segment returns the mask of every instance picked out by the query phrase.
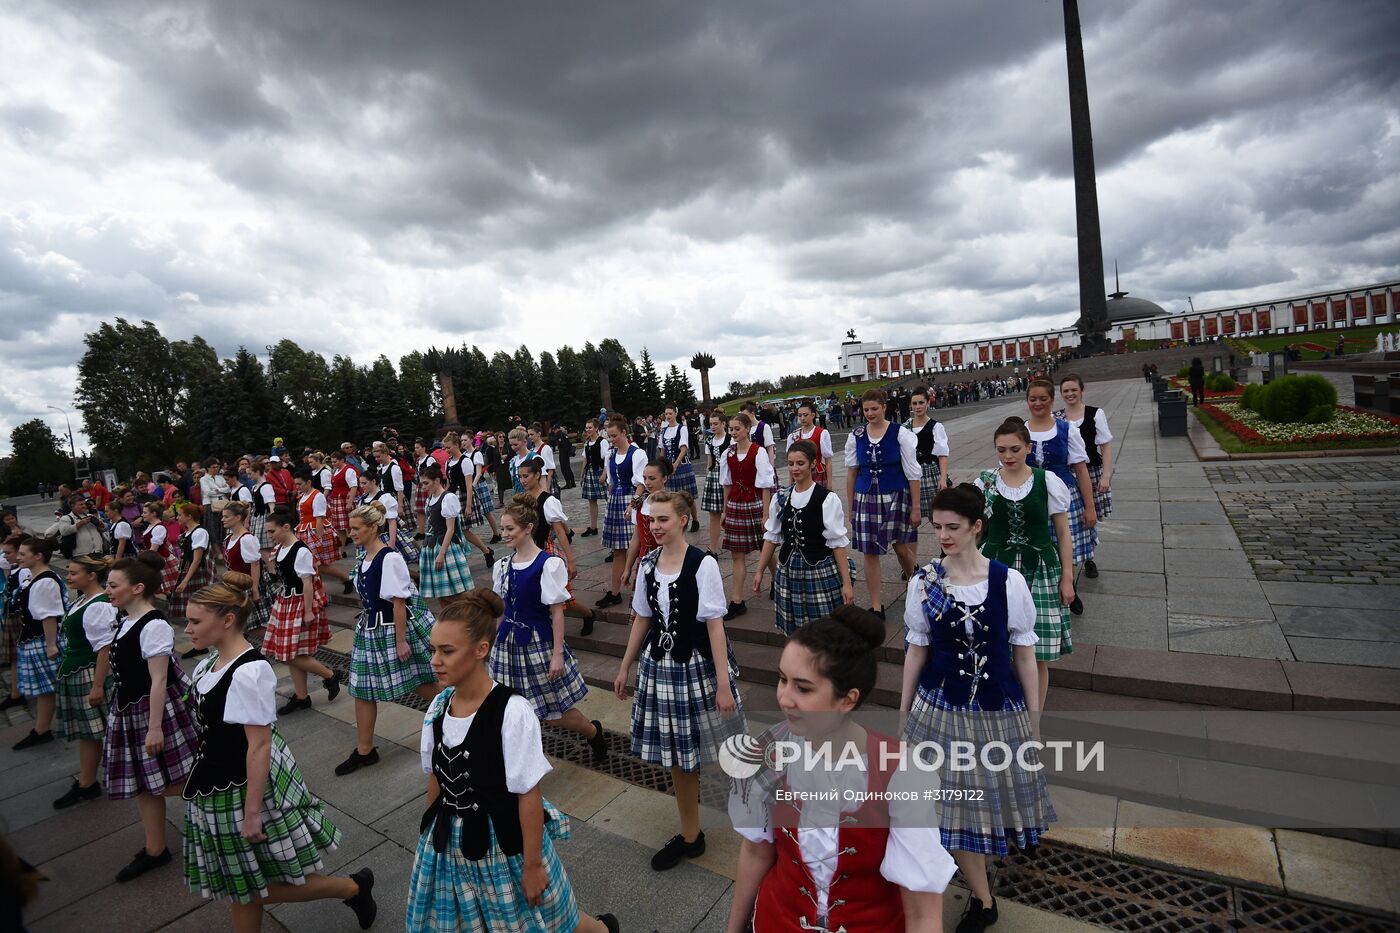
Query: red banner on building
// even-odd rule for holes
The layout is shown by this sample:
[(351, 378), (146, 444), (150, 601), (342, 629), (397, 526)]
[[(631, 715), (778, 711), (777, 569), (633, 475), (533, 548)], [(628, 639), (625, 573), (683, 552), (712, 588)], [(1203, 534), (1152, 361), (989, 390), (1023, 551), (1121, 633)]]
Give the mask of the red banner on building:
[(1037, 355), (1043, 355), (1045, 351), (1045, 341), (1042, 339), (1036, 339), (1034, 342), (1034, 353)]
[(866, 359), (867, 377), (873, 377), (876, 375), (877, 365), (876, 359), (872, 357), (867, 357)]
[(960, 368), (963, 364), (963, 358), (964, 354), (962, 348), (956, 348), (952, 351), (953, 357), (953, 365)]
[(1223, 332), (1228, 335), (1236, 334), (1237, 319), (1235, 315), (1231, 315), (1224, 318), (1222, 322), (1223, 326)]
[(1003, 360), (1004, 349), (1002, 345), (996, 345), (991, 348), (993, 361), (998, 362)]
[(1245, 333), (1252, 332), (1254, 328), (1254, 311), (1249, 312), (1242, 312), (1239, 317), (1240, 321), (1240, 330)]
[(979, 345), (978, 348), (979, 362), (988, 362), (990, 358), (990, 348), (986, 345)]
[(1382, 316), (1386, 313), (1386, 297), (1384, 293), (1371, 295), (1369, 301), (1371, 313), (1373, 317), (1378, 318)]
[(945, 350), (940, 351), (940, 367), (945, 368), (949, 367), (949, 357), (950, 359), (949, 351)]
[(1262, 332), (1271, 329), (1271, 309), (1265, 309), (1258, 312), (1258, 330)]
[(1031, 355), (1031, 348), (1032, 346), (1030, 341), (1022, 341), (1020, 345), (1020, 359), (1028, 359)]
[(1294, 326), (1302, 326), (1308, 324), (1308, 310), (1306, 305), (1294, 305), (1293, 310)]
[(889, 373), (889, 358), (885, 356), (879, 357), (879, 367), (881, 373)]
[(1365, 318), (1367, 313), (1366, 302), (1365, 296), (1353, 296), (1351, 300), (1353, 320)]
[(1184, 324), (1180, 321), (1174, 321), (1170, 323), (1171, 333), (1171, 339), (1176, 340), (1180, 340), (1184, 339)]
[(1048, 348), (1050, 352), (1054, 353), (1059, 351), (1060, 347), (1060, 337), (1050, 337), (1049, 339)]
[(1007, 343), (1005, 346), (1005, 358), (1008, 360), (1015, 360), (1018, 356), (1016, 343)]
[(1201, 335), (1201, 323), (1200, 319), (1190, 319), (1187, 323), (1187, 333), (1189, 338), (1199, 338)]
[(1312, 323), (1323, 324), (1327, 323), (1327, 305), (1325, 301), (1319, 301), (1312, 304)]
[(923, 371), (926, 368), (925, 363), (925, 354), (923, 351), (915, 352), (915, 369)]
[(903, 355), (903, 362), (902, 371), (910, 371), (913, 367), (913, 360), (912, 353), (907, 353)]
[(1205, 321), (1205, 331), (1207, 336), (1214, 337), (1219, 335), (1219, 324), (1217, 318), (1210, 318)]
[(1332, 319), (1334, 322), (1341, 321), (1345, 321), (1346, 317), (1346, 304), (1345, 299), (1334, 299), (1332, 302)]

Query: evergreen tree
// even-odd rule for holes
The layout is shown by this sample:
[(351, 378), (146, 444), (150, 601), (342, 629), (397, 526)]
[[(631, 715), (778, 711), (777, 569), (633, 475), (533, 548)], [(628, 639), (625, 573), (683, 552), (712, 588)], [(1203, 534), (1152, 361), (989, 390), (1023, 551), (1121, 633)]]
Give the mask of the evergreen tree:
[(55, 484), (72, 482), (74, 478), (72, 464), (65, 446), (43, 420), (36, 418), (18, 425), (10, 432), (11, 455), (3, 477), (3, 485), (11, 496), (33, 495), (41, 481)]
[(488, 373), (488, 382), (495, 395), (495, 410), (488, 415), (486, 423), (505, 428), (511, 415), (519, 412), (518, 393), (519, 384), (515, 377), (515, 364), (513, 358), (503, 351), (497, 351), (491, 358)]
[(276, 436), (283, 436), (289, 445), (325, 447), (336, 434), (328, 421), (333, 393), (333, 382), (329, 365), (319, 353), (304, 349), (290, 339), (284, 339), (273, 347), (268, 377), (270, 391), (276, 407), (282, 411), (286, 419), (285, 429)]
[(638, 402), (641, 409), (635, 414), (640, 415), (659, 413), (663, 404), (661, 383), (647, 347), (643, 347), (638, 368)]
[(515, 352), (513, 360), (515, 377), (518, 381), (517, 388), (517, 409), (513, 413), (519, 414), (526, 424), (538, 419), (541, 409), (541, 388), (540, 371), (530, 350), (523, 343)]
[(406, 426), (401, 423), (407, 410), (407, 402), (400, 387), (397, 373), (392, 363), (382, 355), (367, 369), (359, 367), (364, 390), (359, 409), (359, 436), (366, 439), (380, 439), (384, 427), (392, 427), (402, 432)]
[(693, 387), (688, 377), (676, 364), (671, 364), (666, 379), (668, 386), (665, 391), (667, 401), (677, 406), (681, 410), (696, 408), (698, 404)]
[(556, 423), (567, 414), (561, 409), (565, 399), (564, 386), (559, 368), (553, 355), (546, 351), (541, 353), (539, 361), (540, 387), (539, 418)]
[(438, 390), (437, 383), (424, 365), (424, 353), (414, 351), (400, 358), (398, 380), (405, 405), (399, 428), (407, 444), (416, 436), (430, 437), (434, 426), (441, 416), (441, 407), (435, 401)]
[(330, 391), (328, 397), (329, 403), (325, 418), (325, 433), (321, 436), (319, 448), (337, 447), (346, 440), (358, 445), (364, 438), (358, 435), (357, 412), (363, 400), (361, 383), (358, 377), (357, 368), (350, 358), (336, 355), (330, 363)]

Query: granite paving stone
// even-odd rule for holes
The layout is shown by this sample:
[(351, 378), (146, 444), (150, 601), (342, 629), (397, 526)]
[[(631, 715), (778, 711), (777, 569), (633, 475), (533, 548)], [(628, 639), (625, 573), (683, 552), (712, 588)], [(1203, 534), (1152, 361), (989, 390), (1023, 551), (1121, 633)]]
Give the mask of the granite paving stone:
[(1241, 619), (1216, 617), (1182, 616), (1171, 614), (1168, 619), (1168, 637), (1170, 650), (1239, 657), (1267, 658), (1291, 660), (1294, 652), (1274, 619)]
[(1334, 609), (1321, 607), (1280, 605), (1275, 604), (1274, 612), (1284, 633), (1289, 636), (1295, 636), (1390, 642), (1400, 642), (1400, 610)]
[(1233, 528), (1228, 525), (1168, 525), (1163, 527), (1163, 539), (1166, 548), (1189, 549), (1206, 549), (1241, 550), (1241, 544)]
[(1400, 669), (1400, 643), (1365, 640), (1349, 640), (1332, 637), (1320, 638), (1289, 636), (1288, 641), (1297, 661), (1381, 667)]

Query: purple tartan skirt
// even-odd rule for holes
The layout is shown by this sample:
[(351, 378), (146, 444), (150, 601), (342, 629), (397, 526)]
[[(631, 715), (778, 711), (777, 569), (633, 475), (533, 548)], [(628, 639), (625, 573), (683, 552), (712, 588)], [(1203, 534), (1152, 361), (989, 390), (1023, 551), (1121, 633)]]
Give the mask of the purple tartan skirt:
[(881, 555), (888, 553), (893, 545), (899, 543), (913, 543), (917, 541), (917, 529), (910, 524), (911, 498), (907, 487), (890, 492), (856, 492), (854, 496), (852, 524), (853, 528), (852, 546), (862, 554)]
[(172, 665), (175, 674), (173, 680), (167, 684), (162, 729), (165, 745), (158, 757), (147, 754), (144, 745), (150, 722), (150, 697), (144, 696), (119, 711), (114, 705), (109, 712), (103, 751), (103, 771), (108, 797), (112, 799), (130, 799), (142, 792), (160, 796), (169, 788), (182, 786), (193, 767), (198, 746), (198, 736), (191, 708), (186, 698), (190, 690), (189, 678), (178, 665)]

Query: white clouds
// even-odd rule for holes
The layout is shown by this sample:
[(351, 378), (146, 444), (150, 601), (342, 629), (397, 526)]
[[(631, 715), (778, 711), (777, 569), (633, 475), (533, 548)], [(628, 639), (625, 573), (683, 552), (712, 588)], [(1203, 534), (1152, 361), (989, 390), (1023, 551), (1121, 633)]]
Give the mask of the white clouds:
[[(492, 351), (525, 343), (538, 351), (615, 335), (635, 351), (647, 343), (661, 368), (702, 348), (721, 358), (715, 382), (830, 367), (842, 331), (893, 341), (1017, 331), (1074, 318), (1077, 287), (1063, 43), (1058, 3), (1003, 7), (976, 2), (764, 5), (719, 2), (652, 8), (562, 5), (547, 10), (453, 3), (406, 8), (362, 0), (256, 0), (219, 4), (85, 0), (42, 10), (0, 1), (0, 352), (15, 362), (0, 394), (0, 447), (13, 424), (67, 402), (82, 333), (114, 314), (158, 321), (173, 338), (200, 332), (225, 354), (290, 336), (317, 350), (363, 358), (464, 341)], [(1107, 264), (1120, 259), (1126, 288), (1170, 306), (1192, 293), (1198, 306), (1400, 274), (1398, 67), (1388, 40), (1400, 25), (1393, 3), (1100, 3), (1082, 0)]]

